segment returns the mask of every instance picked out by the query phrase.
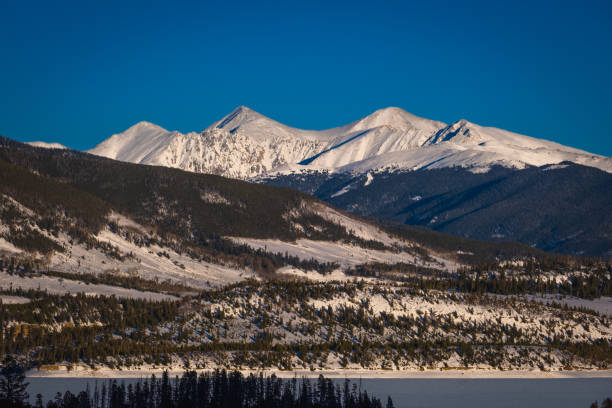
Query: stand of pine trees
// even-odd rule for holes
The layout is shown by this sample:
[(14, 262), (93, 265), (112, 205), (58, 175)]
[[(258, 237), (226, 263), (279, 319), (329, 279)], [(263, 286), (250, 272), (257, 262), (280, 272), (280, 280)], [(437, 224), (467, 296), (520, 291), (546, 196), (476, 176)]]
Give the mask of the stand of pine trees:
[[(339, 385), (321, 375), (315, 382), (305, 378), (300, 379), (282, 380), (273, 375), (265, 377), (261, 374), (257, 376), (252, 374), (246, 377), (237, 371), (216, 370), (198, 375), (195, 371), (185, 371), (182, 376), (171, 379), (166, 370), (159, 379), (153, 374), (150, 379), (140, 380), (134, 384), (126, 385), (113, 380), (95, 386), (93, 390), (89, 388), (74, 395), (69, 391), (56, 393), (55, 398), (43, 404), (42, 396), (38, 395), (34, 407), (39, 408), (233, 408), (383, 408), (382, 402), (359, 388), (348, 380)], [(32, 407), (25, 400), (15, 400), (11, 406)], [(393, 401), (388, 396), (385, 407), (393, 408)], [(0, 407), (2, 402), (0, 394)]]

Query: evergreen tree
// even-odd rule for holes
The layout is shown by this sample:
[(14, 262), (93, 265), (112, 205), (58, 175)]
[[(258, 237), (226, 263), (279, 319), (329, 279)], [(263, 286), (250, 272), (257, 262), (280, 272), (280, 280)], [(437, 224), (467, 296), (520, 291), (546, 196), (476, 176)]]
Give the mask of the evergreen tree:
[(168, 371), (165, 370), (162, 376), (160, 394), (160, 408), (172, 408), (172, 391), (169, 379)]
[(76, 398), (78, 403), (77, 407), (80, 408), (90, 408), (92, 407), (91, 402), (91, 400), (88, 392), (86, 391), (81, 391)]
[(9, 406), (18, 407), (26, 406), (28, 398), (29, 397), (26, 389), (28, 385), (25, 381), (25, 377), (24, 370), (17, 364), (15, 360), (6, 359), (2, 368), (0, 371), (0, 402)]
[(42, 397), (42, 394), (38, 393), (36, 396), (36, 401), (34, 407), (37, 408), (44, 408)]

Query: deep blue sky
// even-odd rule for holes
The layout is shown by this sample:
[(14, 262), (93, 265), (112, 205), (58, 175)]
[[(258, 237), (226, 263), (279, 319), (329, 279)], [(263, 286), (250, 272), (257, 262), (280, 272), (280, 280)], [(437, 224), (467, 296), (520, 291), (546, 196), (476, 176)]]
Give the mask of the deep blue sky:
[(87, 148), (143, 119), (173, 130), (201, 130), (242, 104), (293, 127), (319, 129), (345, 124), (383, 107), (398, 106), (420, 116), (450, 122), (461, 118), (567, 144), (611, 157), (612, 151), (612, 1), (578, 2), (501, 1), (335, 2), (208, 2), (16, 1), (0, 0), (0, 134), (20, 140), (56, 141), (77, 149)]

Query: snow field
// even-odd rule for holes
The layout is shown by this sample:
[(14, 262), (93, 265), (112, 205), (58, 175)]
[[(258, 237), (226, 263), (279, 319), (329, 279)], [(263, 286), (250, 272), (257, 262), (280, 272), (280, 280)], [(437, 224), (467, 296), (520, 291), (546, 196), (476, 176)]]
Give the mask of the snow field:
[(175, 296), (158, 293), (125, 288), (114, 286), (99, 284), (88, 284), (82, 281), (72, 280), (46, 276), (22, 277), (14, 274), (10, 275), (4, 272), (0, 272), (0, 288), (4, 290), (20, 288), (24, 290), (41, 290), (60, 295), (68, 294), (82, 293), (93, 296), (97, 295), (108, 296), (113, 296), (137, 299), (145, 299), (157, 301), (164, 300), (177, 300)]

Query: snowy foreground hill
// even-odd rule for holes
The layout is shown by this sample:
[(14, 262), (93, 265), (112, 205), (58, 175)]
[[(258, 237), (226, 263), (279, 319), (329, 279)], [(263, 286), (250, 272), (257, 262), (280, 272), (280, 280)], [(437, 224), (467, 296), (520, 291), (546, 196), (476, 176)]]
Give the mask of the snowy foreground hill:
[(341, 127), (319, 131), (295, 129), (272, 120), (242, 105), (219, 121), (214, 123), (203, 131), (184, 134), (176, 131), (168, 131), (152, 123), (140, 122), (122, 133), (116, 134), (89, 151), (94, 154), (127, 162), (174, 167), (190, 171), (216, 174), (237, 178), (248, 178), (277, 172), (284, 173), (294, 171), (324, 171), (362, 173), (391, 169), (415, 170), (461, 166), (476, 172), (488, 170), (493, 164), (520, 169), (529, 166), (540, 166), (568, 161), (612, 172), (612, 159), (540, 139), (533, 138), (494, 128), (480, 126), (462, 119), (451, 124), (420, 118), (398, 108), (388, 108), (377, 111), (366, 117)]
[(344, 213), (317, 199), (295, 190), (169, 168), (121, 162), (71, 150), (30, 146), (0, 137), (0, 351), (16, 358), (38, 375), (95, 375), (109, 368), (138, 375), (161, 368), (233, 368), (245, 370), (296, 370), (374, 375), (382, 370), (409, 373), (493, 373), (497, 370), (517, 370), (526, 375), (563, 375), (578, 371), (580, 375), (612, 376), (612, 264), (600, 260), (554, 255), (521, 244), (480, 242), (420, 229), (386, 227)]

